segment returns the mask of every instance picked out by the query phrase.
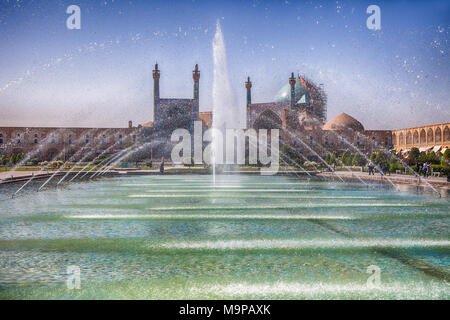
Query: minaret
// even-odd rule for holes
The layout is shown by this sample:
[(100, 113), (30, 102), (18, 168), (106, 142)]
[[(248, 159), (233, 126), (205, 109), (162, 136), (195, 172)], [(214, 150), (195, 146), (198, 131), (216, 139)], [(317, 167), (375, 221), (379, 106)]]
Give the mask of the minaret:
[(153, 71), (154, 87), (154, 98), (153, 115), (154, 127), (158, 127), (157, 126), (159, 119), (159, 104), (160, 94), (159, 87), (160, 71), (158, 68), (158, 64), (156, 63)]
[(296, 104), (295, 97), (295, 90), (296, 80), (294, 76), (294, 73), (291, 73), (291, 77), (289, 79), (289, 83), (291, 88), (291, 92), (290, 105), (291, 110), (295, 110), (295, 102)]
[(245, 81), (245, 86), (247, 90), (247, 106), (251, 104), (251, 92), (252, 84), (250, 80), (250, 78), (249, 76), (246, 83)]
[(198, 68), (198, 64), (196, 64), (195, 67), (194, 72), (193, 70), (192, 75), (194, 82), (194, 89), (193, 96), (194, 104), (193, 117), (193, 121), (198, 121), (199, 119), (199, 86), (200, 72)]

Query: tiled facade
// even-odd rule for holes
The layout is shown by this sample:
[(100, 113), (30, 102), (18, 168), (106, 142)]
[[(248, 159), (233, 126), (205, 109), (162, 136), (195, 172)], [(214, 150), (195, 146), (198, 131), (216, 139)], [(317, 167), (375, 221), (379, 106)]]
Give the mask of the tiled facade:
[(133, 127), (125, 128), (61, 128), (29, 127), (0, 127), (0, 155), (8, 155), (20, 153), (34, 153), (32, 157), (38, 158), (42, 160), (51, 160), (55, 158), (67, 160), (71, 158), (75, 160), (79, 159), (85, 155), (85, 152), (92, 152), (93, 155), (101, 153), (106, 150), (109, 153), (113, 153), (121, 149), (125, 145), (136, 141), (138, 133), (138, 128)]

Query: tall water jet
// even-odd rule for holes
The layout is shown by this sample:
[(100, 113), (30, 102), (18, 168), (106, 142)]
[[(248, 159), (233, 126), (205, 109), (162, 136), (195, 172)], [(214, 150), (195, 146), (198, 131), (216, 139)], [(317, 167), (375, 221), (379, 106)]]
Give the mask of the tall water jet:
[[(214, 64), (212, 97), (213, 107), (213, 122), (212, 127), (221, 131), (224, 133), (224, 130), (228, 128), (232, 128), (233, 124), (239, 123), (240, 117), (240, 111), (237, 106), (235, 98), (231, 88), (227, 66), (226, 51), (224, 39), (219, 19), (217, 20), (215, 33), (212, 45), (213, 49), (213, 60)], [(213, 168), (213, 178), (215, 181), (215, 170), (216, 164), (222, 164), (222, 160), (216, 159), (215, 152), (218, 146), (217, 135), (217, 131), (213, 130), (212, 143), (212, 151), (211, 160)]]

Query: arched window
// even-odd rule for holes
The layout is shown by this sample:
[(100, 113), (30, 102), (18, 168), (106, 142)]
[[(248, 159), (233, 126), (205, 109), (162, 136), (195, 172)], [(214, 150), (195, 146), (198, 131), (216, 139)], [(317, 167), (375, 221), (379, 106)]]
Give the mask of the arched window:
[(420, 132), (420, 144), (426, 144), (426, 133), (424, 129), (423, 128)]
[(440, 128), (438, 127), (435, 132), (435, 142), (438, 143), (442, 142), (442, 133)]
[(414, 131), (413, 138), (413, 142), (415, 145), (419, 144), (419, 135), (417, 131)]
[(444, 140), (442, 140), (446, 142), (450, 141), (450, 131), (447, 125), (444, 129)]
[(429, 144), (434, 143), (434, 136), (432, 128), (429, 128), (427, 132), (427, 143)]
[(19, 132), (15, 131), (11, 136), (12, 140), (11, 142), (19, 145), (24, 143), (25, 142), (24, 139), (25, 136), (23, 132)]
[(399, 137), (399, 143), (400, 147), (402, 144), (403, 146), (405, 142), (404, 141), (404, 136), (403, 132), (400, 132)]
[(406, 137), (406, 145), (411, 145), (412, 143), (412, 133), (409, 131), (408, 130)]

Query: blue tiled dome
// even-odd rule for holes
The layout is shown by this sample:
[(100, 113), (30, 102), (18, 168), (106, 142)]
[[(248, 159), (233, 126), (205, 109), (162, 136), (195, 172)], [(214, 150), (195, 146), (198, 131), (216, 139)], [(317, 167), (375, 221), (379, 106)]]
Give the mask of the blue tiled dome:
[[(301, 82), (299, 78), (298, 77), (296, 81), (295, 92), (295, 99), (296, 103), (311, 103), (310, 93), (308, 91)], [(290, 102), (290, 85), (286, 84), (277, 94), (274, 100), (274, 102)]]

